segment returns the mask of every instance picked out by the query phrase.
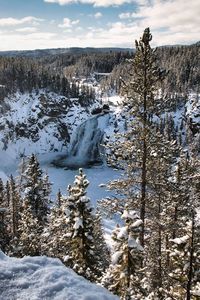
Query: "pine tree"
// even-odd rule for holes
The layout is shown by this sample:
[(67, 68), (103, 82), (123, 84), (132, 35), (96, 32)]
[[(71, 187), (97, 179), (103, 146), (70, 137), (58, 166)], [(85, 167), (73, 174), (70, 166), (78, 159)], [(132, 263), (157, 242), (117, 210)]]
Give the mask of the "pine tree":
[(86, 195), (86, 190), (90, 182), (86, 178), (86, 176), (80, 168), (79, 175), (76, 176), (73, 186), (69, 186), (68, 189), (69, 195), (67, 199), (67, 204), (66, 208), (69, 213), (68, 220), (70, 238), (69, 243), (69, 249), (70, 249), (68, 262), (67, 260), (66, 264), (70, 266), (79, 274), (83, 276), (92, 281), (96, 281), (101, 275), (102, 270), (100, 269), (101, 263), (101, 258), (99, 249), (96, 245), (98, 244), (98, 236), (95, 236), (95, 223), (96, 219), (92, 211), (93, 211), (90, 205), (90, 199)]
[(5, 203), (5, 199), (4, 186), (2, 179), (0, 177), (0, 207), (6, 207), (9, 205)]
[(20, 214), (20, 219), (18, 229), (18, 236), (14, 250), (14, 254), (17, 256), (25, 256), (27, 255), (32, 256), (36, 256), (40, 255), (41, 251), (40, 239), (41, 235), (41, 227), (38, 222), (37, 218), (32, 214), (32, 209), (30, 205), (29, 200), (25, 199), (22, 204), (22, 210)]
[(69, 230), (68, 221), (69, 213), (67, 209), (66, 208), (66, 203), (64, 197), (61, 197), (61, 194), (59, 194), (60, 199), (59, 204), (53, 206), (50, 213), (49, 218), (48, 226), (45, 227), (43, 232), (42, 235), (42, 254), (48, 255), (48, 256), (60, 258), (63, 262), (67, 261), (69, 252), (70, 242), (70, 235), (68, 231)]
[(94, 217), (94, 229), (93, 227), (95, 240), (96, 241), (95, 248), (95, 252), (98, 258), (98, 268), (101, 272), (102, 273), (105, 271), (109, 264), (110, 260), (110, 252), (107, 245), (106, 244), (105, 239), (103, 233), (102, 218), (100, 213), (97, 209), (95, 216)]
[(111, 264), (104, 276), (102, 280), (102, 284), (115, 294), (119, 295), (121, 300), (140, 299), (144, 299), (141, 297), (145, 297), (146, 293), (142, 279), (144, 275), (141, 267), (143, 258), (143, 248), (140, 244), (139, 239), (139, 235), (141, 228), (142, 221), (137, 214), (136, 211), (124, 210), (122, 217), (125, 223), (123, 227), (116, 226), (118, 227), (113, 231), (112, 238), (114, 242), (112, 258)]
[(18, 225), (19, 225), (20, 211), (20, 197), (18, 193), (15, 181), (12, 175), (11, 175), (9, 183), (10, 187), (9, 189), (10, 197), (10, 205), (11, 223), (12, 233), (13, 237), (17, 235)]
[(182, 154), (176, 168), (175, 172), (174, 181), (170, 184), (174, 185), (174, 189), (171, 190), (170, 196), (166, 210), (168, 210), (168, 221), (166, 218), (166, 231), (168, 238), (167, 252), (168, 254), (167, 261), (168, 261), (166, 273), (164, 278), (165, 294), (173, 299), (199, 299), (194, 295), (198, 289), (200, 260), (200, 254), (199, 250), (200, 244), (200, 237), (199, 224), (197, 220), (197, 210), (199, 206), (200, 189), (199, 186), (200, 178), (198, 173), (199, 165), (199, 159), (189, 157), (188, 153)]
[[(128, 121), (127, 126), (127, 130), (123, 136), (119, 138), (116, 138), (116, 143), (109, 145), (112, 153), (111, 158), (117, 161), (117, 166), (125, 170), (124, 177), (120, 180), (111, 183), (110, 188), (116, 189), (120, 194), (123, 193), (133, 209), (140, 209), (140, 217), (143, 222), (140, 237), (141, 245), (144, 246), (145, 224), (146, 213), (148, 202), (148, 192), (149, 178), (148, 176), (151, 172), (150, 167), (152, 142), (154, 144), (154, 137), (156, 133), (156, 123), (153, 117), (155, 117), (160, 113), (163, 108), (163, 104), (159, 97), (155, 97), (158, 86), (158, 82), (162, 80), (164, 76), (164, 72), (159, 69), (156, 64), (156, 58), (154, 54), (154, 50), (150, 48), (150, 41), (153, 38), (148, 27), (144, 32), (142, 37), (138, 43), (136, 40), (136, 52), (133, 61), (132, 74), (130, 74), (129, 82), (124, 84), (125, 103), (124, 104)], [(137, 193), (133, 192), (137, 189)]]
[(32, 155), (28, 161), (28, 165), (26, 170), (25, 171), (24, 181), (23, 186), (25, 190), (25, 195), (24, 196), (29, 202), (32, 209), (32, 212), (34, 216), (38, 218), (39, 222), (44, 225), (46, 221), (47, 216), (49, 212), (49, 201), (50, 185), (48, 181), (48, 178), (44, 179), (42, 175), (43, 174), (38, 161), (35, 155), (33, 153)]
[(4, 252), (6, 252), (7, 248), (9, 244), (10, 238), (9, 229), (8, 231), (8, 226), (6, 218), (7, 212), (8, 214), (8, 209), (4, 207), (0, 207), (0, 249)]

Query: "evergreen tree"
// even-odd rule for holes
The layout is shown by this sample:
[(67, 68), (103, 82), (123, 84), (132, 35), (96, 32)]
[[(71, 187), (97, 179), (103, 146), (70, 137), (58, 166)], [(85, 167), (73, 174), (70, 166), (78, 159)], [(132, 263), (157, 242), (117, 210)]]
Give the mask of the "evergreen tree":
[(13, 237), (17, 235), (18, 225), (19, 225), (20, 211), (20, 197), (18, 193), (15, 181), (12, 175), (11, 175), (9, 183), (10, 187), (9, 189), (10, 197), (10, 205), (11, 223), (12, 233)]
[(182, 154), (175, 170), (174, 179), (171, 184), (173, 187), (170, 192), (168, 201), (166, 201), (167, 218), (165, 220), (166, 225), (167, 245), (166, 249), (167, 257), (167, 266), (164, 278), (164, 291), (167, 296), (177, 299), (199, 299), (194, 295), (198, 291), (200, 254), (199, 250), (200, 244), (200, 237), (199, 224), (197, 218), (197, 210), (199, 206), (200, 189), (199, 186), (200, 178), (198, 173), (199, 165), (199, 159), (193, 158), (188, 155), (188, 153)]
[(4, 186), (2, 179), (0, 177), (0, 207), (7, 207), (8, 205), (9, 204), (5, 203), (5, 199)]
[(54, 257), (60, 258), (65, 263), (68, 259), (69, 250), (70, 244), (70, 238), (69, 240), (70, 235), (68, 231), (69, 229), (68, 222), (69, 222), (68, 218), (69, 214), (68, 210), (66, 208), (66, 204), (64, 198), (60, 196), (60, 200), (59, 204), (53, 206), (50, 213), (49, 218), (48, 226), (44, 228), (44, 230), (42, 236), (42, 253), (49, 256)]
[(39, 222), (44, 225), (46, 221), (48, 213), (49, 213), (49, 201), (50, 185), (48, 181), (48, 178), (44, 179), (42, 175), (42, 171), (39, 165), (39, 163), (35, 155), (33, 154), (32, 154), (28, 161), (28, 165), (26, 170), (25, 171), (24, 181), (23, 186), (25, 190), (25, 198), (29, 201), (32, 211), (33, 215), (38, 218)]
[(98, 240), (99, 234), (95, 237), (95, 225), (96, 219), (92, 211), (93, 211), (90, 205), (90, 201), (86, 194), (86, 189), (90, 182), (86, 179), (86, 175), (82, 173), (84, 172), (80, 168), (79, 173), (75, 178), (74, 184), (68, 188), (69, 194), (67, 200), (67, 204), (66, 208), (69, 214), (68, 218), (69, 234), (70, 238), (69, 243), (69, 258), (66, 263), (72, 267), (77, 273), (91, 280), (92, 281), (96, 281), (100, 277), (102, 272), (101, 265), (101, 261), (102, 255), (100, 255), (100, 250), (98, 245), (99, 241)]
[[(139, 209), (142, 222), (142, 228), (140, 236), (141, 245), (144, 246), (145, 224), (146, 213), (148, 202), (148, 191), (150, 168), (152, 142), (154, 144), (154, 136), (157, 134), (155, 120), (152, 118), (159, 114), (163, 105), (161, 99), (154, 97), (158, 86), (158, 82), (162, 80), (164, 76), (164, 72), (159, 69), (156, 64), (156, 58), (154, 54), (154, 50), (150, 48), (150, 42), (152, 38), (149, 28), (146, 28), (139, 42), (136, 41), (136, 51), (133, 63), (133, 74), (130, 74), (129, 83), (124, 83), (125, 103), (124, 102), (128, 121), (127, 130), (123, 136), (117, 139), (116, 143), (110, 145), (110, 149), (114, 149), (111, 159), (117, 161), (117, 166), (125, 170), (124, 177), (120, 180), (111, 183), (110, 187), (118, 190), (120, 194), (123, 192), (130, 203), (132, 209)], [(137, 193), (133, 192), (137, 189)]]
[(143, 275), (143, 271), (141, 267), (143, 258), (143, 248), (140, 244), (139, 239), (139, 235), (141, 228), (142, 221), (137, 214), (136, 211), (124, 210), (122, 217), (125, 223), (123, 227), (118, 226), (113, 232), (112, 237), (114, 244), (113, 248), (112, 261), (110, 266), (104, 276), (102, 280), (102, 284), (115, 294), (119, 295), (121, 299), (125, 300), (136, 299), (144, 299), (141, 297), (145, 297), (146, 293), (144, 286), (144, 282), (142, 281)]
[(40, 241), (41, 233), (41, 227), (38, 222), (37, 218), (33, 215), (31, 206), (30, 205), (29, 200), (25, 199), (22, 204), (22, 210), (20, 214), (20, 219), (18, 229), (18, 237), (13, 251), (16, 256), (24, 256), (28, 255), (32, 256), (36, 256), (40, 255), (41, 251), (41, 245)]
[(8, 212), (8, 209), (4, 207), (0, 207), (0, 249), (4, 252), (6, 252), (7, 248), (9, 244), (10, 239), (10, 235), (9, 233), (7, 221), (6, 217)]

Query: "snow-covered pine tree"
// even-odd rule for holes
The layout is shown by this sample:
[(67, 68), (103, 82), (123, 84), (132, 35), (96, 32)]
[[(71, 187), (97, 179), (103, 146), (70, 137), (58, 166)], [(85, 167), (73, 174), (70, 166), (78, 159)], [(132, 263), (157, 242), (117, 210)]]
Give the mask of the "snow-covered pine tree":
[(79, 175), (75, 176), (75, 180), (73, 185), (68, 187), (69, 195), (67, 199), (67, 204), (66, 208), (69, 213), (69, 224), (69, 232), (70, 236), (69, 245), (70, 252), (68, 261), (65, 263), (70, 266), (79, 274), (83, 276), (92, 281), (97, 281), (98, 278), (100, 278), (102, 271), (100, 268), (101, 264), (101, 258), (99, 250), (99, 245), (97, 248), (98, 240), (98, 236), (99, 235), (95, 236), (95, 225), (96, 219), (93, 213), (93, 210), (90, 205), (90, 199), (86, 195), (86, 190), (89, 184), (89, 182), (86, 177), (82, 169), (79, 169)]
[(61, 205), (61, 203), (62, 195), (60, 189), (59, 189), (57, 194), (57, 198), (56, 202), (58, 207), (62, 206)]
[(169, 194), (169, 182), (170, 172), (174, 162), (175, 164), (176, 159), (175, 157), (179, 151), (179, 148), (176, 141), (168, 141), (163, 134), (156, 131), (151, 141), (151, 151), (149, 155), (148, 167), (147, 171), (148, 183), (147, 200), (148, 198), (146, 225), (146, 253), (145, 257), (146, 277), (148, 278), (149, 288), (149, 299), (158, 300), (164, 299), (162, 294), (163, 284), (163, 277), (166, 270), (166, 263), (164, 247), (166, 239), (165, 236), (165, 218), (162, 217), (166, 207), (166, 200)]
[(42, 229), (38, 222), (37, 218), (33, 215), (31, 206), (29, 200), (25, 199), (24, 199), (22, 203), (22, 210), (21, 210), (19, 223), (18, 230), (18, 237), (15, 244), (13, 248), (13, 253), (17, 256), (24, 256), (28, 255), (32, 256), (36, 256), (40, 255), (41, 251), (40, 246), (41, 248), (40, 238)]
[(10, 204), (10, 185), (8, 179), (5, 186), (5, 193), (4, 194), (5, 200), (7, 204), (8, 207)]
[(5, 199), (4, 186), (2, 179), (0, 177), (0, 207), (4, 207), (9, 205), (5, 203)]
[(20, 211), (21, 206), (19, 193), (18, 193), (15, 181), (12, 175), (11, 176), (9, 182), (10, 203), (9, 207), (11, 219), (11, 223), (10, 225), (13, 238), (14, 237), (17, 235), (18, 225), (19, 225)]
[(25, 193), (24, 198), (29, 201), (30, 205), (31, 206), (33, 215), (38, 218), (40, 224), (45, 225), (46, 219), (49, 212), (49, 201), (50, 186), (49, 181), (47, 185), (47, 177), (44, 181), (42, 174), (43, 174), (36, 156), (32, 154), (28, 161), (28, 165), (26, 170), (24, 172), (23, 187), (25, 190), (24, 195)]
[(190, 158), (188, 154), (184, 155), (182, 154), (177, 166), (174, 180), (170, 185), (174, 184), (174, 188), (171, 192), (169, 200), (166, 203), (168, 212), (166, 220), (166, 231), (168, 235), (168, 241), (166, 251), (168, 253), (166, 273), (164, 279), (165, 295), (177, 300), (182, 299), (198, 299), (198, 296), (194, 295), (198, 293), (199, 286), (198, 285), (200, 278), (199, 274), (200, 262), (200, 225), (197, 219), (197, 210), (200, 205), (199, 201), (200, 197), (200, 187), (199, 189), (200, 176), (198, 172), (199, 166), (199, 159)]
[(144, 250), (139, 241), (139, 236), (141, 228), (142, 221), (139, 217), (136, 211), (128, 210), (125, 209), (122, 218), (124, 221), (124, 226), (121, 227), (117, 226), (112, 235), (113, 243), (113, 252), (110, 265), (108, 269), (102, 279), (102, 285), (107, 288), (115, 294), (119, 295), (121, 300), (141, 299), (145, 299), (146, 293), (144, 281), (144, 276), (142, 267), (143, 253)]
[(1, 247), (2, 251), (6, 251), (9, 244), (10, 238), (10, 232), (9, 215), (9, 202), (8, 202), (6, 197), (6, 193), (2, 179), (0, 177), (0, 249)]
[(97, 241), (95, 245), (95, 252), (98, 257), (98, 262), (99, 266), (98, 267), (101, 272), (104, 272), (108, 266), (110, 262), (110, 252), (107, 245), (106, 244), (105, 239), (103, 233), (102, 219), (100, 211), (99, 212), (97, 208), (96, 214), (94, 216), (94, 231), (95, 241)]
[(149, 162), (151, 159), (151, 155), (152, 139), (156, 133), (154, 129), (156, 121), (156, 115), (160, 112), (163, 107), (163, 103), (156, 94), (158, 87), (158, 83), (164, 78), (165, 72), (160, 70), (156, 63), (155, 51), (151, 48), (150, 43), (152, 36), (148, 27), (146, 28), (139, 42), (136, 41), (136, 52), (132, 64), (132, 74), (130, 74), (129, 82), (124, 83), (125, 87), (124, 88), (125, 100), (124, 105), (127, 111), (127, 130), (124, 135), (119, 138), (116, 138), (116, 142), (111, 144), (110, 147), (112, 154), (111, 160), (114, 159), (119, 167), (125, 170), (125, 174), (121, 180), (115, 181), (110, 184), (110, 188), (118, 190), (120, 194), (123, 193), (132, 206), (132, 209), (140, 209), (140, 217), (143, 222), (140, 237), (141, 245), (144, 246), (145, 223), (146, 213), (146, 207), (148, 204), (148, 193), (147, 193), (149, 181), (148, 174), (151, 173)]
[(170, 250), (170, 263), (171, 271), (168, 278), (170, 286), (166, 293), (166, 295), (178, 300), (185, 299), (189, 300), (194, 299), (198, 299), (198, 295), (197, 291), (200, 278), (199, 272), (200, 264), (200, 256), (199, 252), (200, 244), (199, 234), (198, 232), (200, 228), (195, 223), (195, 215), (193, 213), (192, 220), (185, 224), (185, 235), (170, 240), (171, 245)]
[(6, 217), (8, 213), (8, 208), (2, 207), (0, 207), (0, 249), (4, 252), (6, 251), (10, 240), (10, 236), (8, 228), (7, 218)]
[(43, 232), (42, 235), (41, 242), (42, 254), (50, 256), (59, 258), (64, 262), (68, 259), (70, 240), (69, 241), (70, 236), (68, 223), (69, 222), (68, 215), (69, 217), (69, 212), (66, 208), (65, 198), (59, 193), (59, 203), (56, 203), (51, 209), (50, 216), (49, 214), (48, 226), (45, 227)]

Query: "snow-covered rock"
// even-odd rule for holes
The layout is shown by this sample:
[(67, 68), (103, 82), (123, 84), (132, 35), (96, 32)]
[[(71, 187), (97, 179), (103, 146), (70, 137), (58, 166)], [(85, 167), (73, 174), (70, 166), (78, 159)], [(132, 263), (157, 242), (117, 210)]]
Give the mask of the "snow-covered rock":
[(54, 93), (41, 90), (39, 92), (25, 93), (23, 94), (18, 92), (5, 98), (3, 102), (0, 105), (0, 112), (1, 116), (0, 123), (0, 151), (2, 150), (6, 153), (7, 151), (15, 153), (15, 156), (25, 155), (29, 155), (32, 153), (43, 153), (57, 151), (61, 152), (66, 150), (70, 141), (70, 137), (77, 126), (87, 119), (90, 114), (88, 109), (81, 107), (78, 101), (72, 101), (72, 100)]
[(119, 299), (118, 297), (113, 295), (105, 289), (101, 287), (91, 283), (82, 277), (77, 275), (74, 271), (64, 266), (59, 259), (49, 258), (45, 256), (39, 257), (25, 257), (20, 259), (8, 257), (0, 251), (0, 299), (9, 300), (13, 299), (28, 300), (43, 300), (41, 299), (50, 300), (115, 300)]

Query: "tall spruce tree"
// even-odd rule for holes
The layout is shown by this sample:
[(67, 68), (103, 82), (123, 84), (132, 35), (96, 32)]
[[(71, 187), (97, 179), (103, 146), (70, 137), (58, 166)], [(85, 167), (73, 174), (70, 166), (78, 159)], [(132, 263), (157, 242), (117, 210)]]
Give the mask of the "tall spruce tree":
[(69, 240), (69, 257), (67, 262), (66, 260), (66, 264), (70, 266), (79, 274), (83, 276), (92, 281), (96, 281), (101, 275), (103, 271), (102, 267), (105, 267), (102, 263), (102, 252), (100, 251), (98, 243), (99, 243), (99, 232), (96, 236), (97, 229), (96, 218), (93, 212), (93, 210), (90, 204), (90, 199), (86, 195), (86, 190), (89, 184), (89, 182), (86, 177), (82, 169), (79, 169), (79, 174), (75, 178), (74, 184), (68, 187), (69, 197), (68, 195), (66, 209), (68, 213), (68, 222), (70, 239)]
[(41, 251), (41, 244), (40, 240), (41, 234), (41, 227), (39, 223), (37, 218), (33, 215), (32, 210), (32, 208), (29, 202), (29, 200), (25, 199), (22, 204), (22, 210), (20, 214), (20, 219), (18, 229), (18, 237), (13, 251), (16, 256), (24, 256), (28, 255), (32, 256), (36, 256), (40, 255)]
[(9, 187), (10, 197), (10, 203), (9, 208), (10, 206), (11, 223), (12, 233), (13, 237), (17, 235), (18, 225), (19, 225), (20, 211), (20, 198), (16, 185), (15, 181), (12, 175), (11, 176), (9, 181), (10, 189)]
[(120, 193), (124, 193), (127, 202), (128, 200), (133, 209), (139, 209), (142, 222), (142, 228), (140, 236), (141, 245), (144, 246), (145, 226), (145, 221), (149, 195), (148, 194), (149, 177), (148, 176), (151, 172), (150, 167), (152, 143), (154, 143), (154, 136), (157, 134), (155, 121), (163, 106), (161, 99), (159, 97), (155, 97), (158, 87), (158, 83), (164, 78), (165, 72), (160, 70), (156, 63), (156, 58), (153, 50), (150, 46), (150, 42), (152, 38), (149, 28), (146, 28), (139, 42), (136, 41), (136, 51), (135, 56), (132, 62), (132, 72), (129, 77), (129, 82), (124, 82), (124, 90), (125, 98), (124, 105), (127, 112), (127, 130), (115, 143), (110, 145), (110, 149), (114, 149), (111, 159), (117, 161), (117, 165), (125, 170), (124, 177), (120, 180), (111, 183), (110, 188), (117, 189)]
[(68, 226), (69, 220), (68, 218), (70, 213), (66, 207), (66, 198), (62, 196), (60, 190), (59, 192), (58, 202), (52, 207), (50, 212), (48, 226), (45, 227), (42, 235), (41, 242), (42, 254), (48, 255), (48, 256), (60, 258), (64, 262), (66, 262), (68, 258), (70, 246), (70, 241), (69, 224)]
[(39, 222), (44, 225), (45, 225), (46, 220), (49, 212), (49, 195), (50, 191), (49, 184), (47, 178), (44, 181), (43, 174), (36, 156), (32, 154), (28, 161), (28, 164), (26, 169), (24, 172), (23, 187), (25, 190), (24, 194), (25, 198), (29, 201), (32, 211), (33, 215), (38, 218)]
[(199, 187), (200, 177), (198, 170), (200, 165), (198, 157), (191, 157), (186, 153), (181, 155), (175, 170), (174, 179), (171, 185), (175, 187), (170, 191), (169, 198), (166, 202), (168, 212), (165, 220), (166, 228), (166, 232), (168, 239), (166, 250), (168, 254), (167, 259), (167, 266), (164, 278), (164, 289), (165, 295), (177, 299), (198, 299), (198, 284), (200, 279), (199, 275), (200, 261), (200, 254), (199, 250), (200, 246), (200, 237), (199, 222), (196, 215), (200, 205), (200, 185)]
[(136, 299), (144, 299), (146, 292), (144, 286), (144, 281), (142, 280), (144, 276), (142, 268), (143, 252), (144, 250), (139, 241), (139, 235), (142, 222), (138, 215), (136, 211), (126, 210), (125, 208), (122, 218), (124, 221), (124, 226), (117, 226), (112, 235), (113, 243), (113, 247), (112, 254), (111, 263), (108, 269), (102, 279), (102, 285), (104, 286), (114, 293), (120, 296), (120, 299), (127, 300)]

